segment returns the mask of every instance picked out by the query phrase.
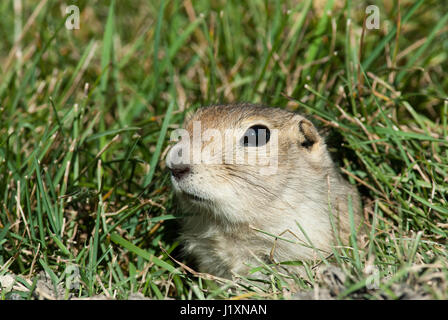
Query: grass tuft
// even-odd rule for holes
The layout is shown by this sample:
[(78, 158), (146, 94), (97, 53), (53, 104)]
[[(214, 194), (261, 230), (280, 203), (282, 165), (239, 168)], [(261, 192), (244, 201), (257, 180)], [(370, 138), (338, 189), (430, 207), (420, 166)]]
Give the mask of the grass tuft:
[[(39, 273), (44, 272), (57, 292), (62, 284), (65, 298), (103, 296), (125, 299), (137, 291), (152, 299), (287, 299), (297, 288), (313, 297), (317, 286), (331, 298), (350, 299), (448, 298), (448, 177), (448, 37), (446, 5), (439, 1), (301, 1), (294, 0), (233, 2), (229, 1), (103, 1), (95, 3), (76, 1), (81, 13), (79, 30), (65, 29), (66, 12), (57, 1), (3, 1), (0, 5), (0, 242), (0, 299), (54, 297), (41, 292)], [(175, 233), (176, 221), (169, 178), (163, 161), (171, 131), (179, 127), (186, 112), (201, 105), (245, 101), (283, 107), (309, 116), (327, 134), (328, 145), (343, 174), (361, 191), (365, 218), (370, 228), (359, 245), (352, 241), (352, 247), (337, 246), (329, 257), (320, 255), (312, 262), (281, 262), (281, 266), (303, 264), (307, 273), (305, 277), (290, 276), (279, 265), (262, 263), (252, 269), (267, 274), (269, 281), (261, 282), (246, 276), (230, 281), (199, 273), (180, 257)], [(380, 29), (363, 28), (369, 3), (379, 7)], [(2, 286), (11, 275), (15, 280), (9, 288)]]

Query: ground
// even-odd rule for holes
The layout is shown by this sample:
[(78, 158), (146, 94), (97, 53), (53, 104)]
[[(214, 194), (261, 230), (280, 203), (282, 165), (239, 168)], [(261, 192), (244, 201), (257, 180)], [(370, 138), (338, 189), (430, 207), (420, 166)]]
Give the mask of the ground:
[[(448, 6), (442, 1), (431, 0), (371, 1), (234, 1), (176, 0), (154, 1), (38, 1), (17, 0), (0, 2), (0, 255), (0, 299), (111, 298), (192, 299), (297, 298), (374, 299), (446, 299), (448, 295), (447, 243), (448, 227), (448, 99)], [(179, 127), (186, 113), (202, 105), (243, 101), (278, 106), (306, 114), (327, 136), (328, 145), (344, 176), (357, 186), (363, 198), (363, 212), (370, 230), (357, 245), (336, 248), (331, 256), (305, 263), (309, 276), (295, 279), (292, 286), (273, 264), (254, 267), (270, 276), (267, 284), (242, 277), (229, 282), (198, 273), (193, 264), (179, 255), (179, 244), (176, 239), (176, 216), (169, 176), (163, 162), (172, 130)], [(73, 3), (79, 10), (79, 29), (75, 28), (76, 11), (65, 11)], [(370, 25), (378, 12), (378, 27)], [(368, 5), (376, 5), (375, 11), (366, 11)]]

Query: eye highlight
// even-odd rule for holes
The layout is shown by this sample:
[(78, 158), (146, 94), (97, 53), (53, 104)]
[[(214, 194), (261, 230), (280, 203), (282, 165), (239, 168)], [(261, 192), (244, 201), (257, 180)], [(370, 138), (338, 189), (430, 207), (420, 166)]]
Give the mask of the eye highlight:
[(269, 142), (270, 136), (270, 129), (263, 125), (254, 125), (248, 129), (244, 135), (241, 139), (241, 144), (246, 147), (257, 147), (262, 146)]

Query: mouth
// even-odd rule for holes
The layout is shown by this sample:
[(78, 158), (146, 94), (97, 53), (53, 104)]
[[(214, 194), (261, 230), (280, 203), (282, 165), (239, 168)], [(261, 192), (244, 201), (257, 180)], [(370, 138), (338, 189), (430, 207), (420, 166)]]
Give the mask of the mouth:
[(210, 202), (210, 200), (193, 194), (189, 193), (188, 193), (184, 191), (184, 192), (181, 193), (188, 198), (190, 200), (194, 202), (199, 202), (203, 203), (206, 202)]

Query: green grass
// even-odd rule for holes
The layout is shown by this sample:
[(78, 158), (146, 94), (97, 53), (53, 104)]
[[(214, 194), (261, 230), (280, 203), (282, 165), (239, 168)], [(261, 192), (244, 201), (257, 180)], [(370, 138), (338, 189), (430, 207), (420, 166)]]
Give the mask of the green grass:
[[(79, 298), (100, 294), (124, 299), (136, 291), (155, 299), (287, 298), (290, 289), (283, 274), (268, 264), (253, 268), (271, 275), (269, 286), (243, 277), (236, 282), (215, 280), (185, 267), (175, 235), (175, 213), (168, 174), (163, 162), (170, 132), (180, 126), (186, 111), (206, 104), (245, 101), (284, 107), (307, 115), (329, 134), (328, 143), (346, 178), (359, 187), (370, 230), (358, 246), (336, 248), (332, 256), (304, 264), (309, 277), (295, 279), (296, 287), (306, 290), (325, 285), (317, 273), (316, 264), (335, 264), (345, 273), (344, 287), (336, 293), (338, 298), (400, 298), (399, 286), (406, 286), (437, 299), (448, 299), (448, 138), (448, 10), (442, 1), (286, 1), (132, 1), (77, 1), (81, 12), (80, 30), (68, 30), (64, 27), (65, 15), (58, 0), (36, 2), (24, 0), (20, 9), (10, 1), (0, 2), (0, 212), (0, 276), (12, 273), (20, 276), (16, 280), (29, 289), (36, 288), (35, 275), (46, 270), (55, 285), (66, 280), (74, 266), (79, 270), (81, 285), (70, 293)], [(381, 12), (380, 30), (362, 30), (366, 5), (375, 3)], [(373, 266), (378, 272), (378, 288), (371, 289), (372, 277), (367, 270)], [(0, 289), (0, 299), (8, 298), (12, 292)], [(15, 292), (26, 299), (33, 297), (28, 291)]]

